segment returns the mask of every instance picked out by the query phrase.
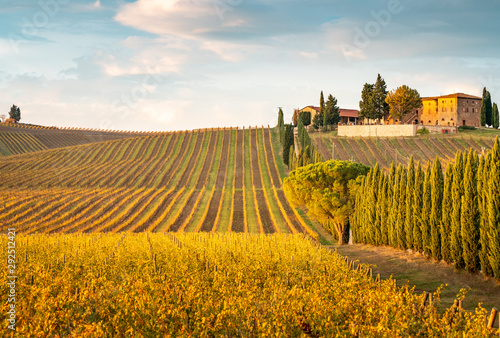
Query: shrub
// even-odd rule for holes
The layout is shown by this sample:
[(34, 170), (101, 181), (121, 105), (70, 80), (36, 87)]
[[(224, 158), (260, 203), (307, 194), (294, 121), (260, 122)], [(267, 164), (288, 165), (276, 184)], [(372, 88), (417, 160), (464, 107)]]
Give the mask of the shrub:
[(459, 131), (468, 130), (476, 130), (476, 127), (472, 126), (462, 125), (464, 126), (459, 126), (458, 129)]
[(417, 130), (417, 134), (422, 135), (426, 135), (430, 133), (428, 129), (424, 127), (421, 129)]

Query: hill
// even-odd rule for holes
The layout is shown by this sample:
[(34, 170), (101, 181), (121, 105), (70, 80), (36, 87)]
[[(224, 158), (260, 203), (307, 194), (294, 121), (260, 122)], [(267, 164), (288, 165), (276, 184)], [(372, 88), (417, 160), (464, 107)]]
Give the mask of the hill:
[(399, 163), (407, 165), (412, 154), (415, 161), (425, 163), (432, 161), (438, 156), (442, 159), (443, 164), (454, 161), (455, 153), (460, 150), (470, 149), (474, 149), (479, 152), (492, 148), (496, 135), (495, 133), (483, 135), (482, 133), (473, 133), (450, 135), (426, 135), (411, 137), (389, 138), (378, 138), (374, 137), (364, 138), (360, 137), (358, 138), (338, 137), (331, 134), (333, 133), (310, 133), (318, 150), (326, 160), (331, 159), (350, 160), (372, 166), (378, 163), (382, 168), (389, 169), (392, 162)]
[(6, 156), (57, 148), (120, 139), (134, 137), (141, 133), (117, 131), (107, 131), (83, 129), (62, 129), (58, 128), (19, 124), (13, 125), (12, 124), (0, 123), (0, 156)]
[(275, 161), (276, 134), (270, 128), (201, 130), (158, 134), (62, 148), (3, 158), (0, 167), (0, 218), (1, 230), (14, 227), (20, 232), (27, 233), (39, 232), (50, 233), (141, 231), (227, 231), (259, 233), (313, 233), (299, 215), (288, 203), (281, 188), (281, 179), (285, 172), (277, 170), (284, 165)]

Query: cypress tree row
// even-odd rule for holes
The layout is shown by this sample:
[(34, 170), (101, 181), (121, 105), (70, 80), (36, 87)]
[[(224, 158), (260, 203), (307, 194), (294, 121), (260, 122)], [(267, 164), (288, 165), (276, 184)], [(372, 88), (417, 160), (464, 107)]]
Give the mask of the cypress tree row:
[(466, 162), (464, 176), (464, 195), (462, 196), (461, 225), (462, 246), (465, 268), (470, 272), (476, 272), (480, 270), (479, 255), (479, 226), (480, 222), (477, 202), (476, 159), (477, 155), (474, 151), (470, 151)]
[(415, 171), (412, 158), (407, 169), (392, 165), (389, 174), (382, 172), (378, 166), (374, 168), (362, 179), (357, 193), (352, 231), (354, 242), (389, 246), (422, 252), (439, 260), (454, 264), (457, 269), (464, 268), (471, 272), (481, 271), (488, 276), (493, 276), (500, 280), (500, 145), (497, 137), (493, 150), (481, 158), (474, 150), (464, 153), (458, 152), (455, 157), (455, 163), (447, 166), (444, 174), (438, 158), (423, 171), (419, 162)]
[(451, 231), (452, 215), (453, 205), (452, 194), (453, 172), (453, 164), (447, 164), (444, 182), (442, 206), (442, 218), (440, 230), (441, 242), (441, 251), (442, 259), (447, 263), (452, 263), (453, 261), (451, 250)]

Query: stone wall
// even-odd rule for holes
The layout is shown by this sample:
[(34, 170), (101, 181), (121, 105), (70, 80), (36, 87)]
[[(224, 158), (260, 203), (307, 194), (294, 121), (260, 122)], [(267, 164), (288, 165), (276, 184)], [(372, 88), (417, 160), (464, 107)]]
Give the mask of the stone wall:
[(387, 137), (410, 136), (415, 136), (417, 129), (417, 125), (407, 124), (401, 125), (362, 125), (348, 126), (338, 125), (338, 136), (355, 137)]
[(428, 129), (431, 134), (436, 134), (449, 133), (449, 134), (458, 132), (458, 128), (455, 126), (448, 126), (428, 125), (418, 125), (418, 129), (422, 129), (424, 128)]

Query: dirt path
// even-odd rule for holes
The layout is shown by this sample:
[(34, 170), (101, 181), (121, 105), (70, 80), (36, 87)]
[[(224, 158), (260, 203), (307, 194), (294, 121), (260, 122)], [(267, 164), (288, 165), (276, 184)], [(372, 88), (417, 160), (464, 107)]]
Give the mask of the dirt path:
[(441, 295), (441, 308), (451, 306), (461, 287), (469, 290), (464, 301), (464, 307), (468, 310), (472, 310), (477, 307), (478, 302), (483, 302), (483, 306), (489, 311), (493, 307), (500, 307), (500, 285), (493, 280), (485, 278), (482, 274), (470, 274), (465, 271), (456, 271), (452, 266), (442, 262), (437, 262), (417, 253), (413, 253), (388, 247), (376, 247), (368, 245), (356, 244), (357, 245), (329, 246), (332, 250), (337, 250), (340, 254), (348, 256), (349, 260), (360, 260), (358, 262), (377, 265), (373, 270), (374, 276), (379, 273), (384, 280), (392, 275), (397, 281), (397, 285), (402, 285), (407, 281), (411, 286), (415, 285), (418, 292), (426, 291), (434, 293), (441, 284), (448, 284)]
[(245, 231), (244, 224), (243, 194), (243, 190), (236, 190), (234, 193), (234, 208), (231, 223), (231, 230), (234, 232), (243, 232)]

